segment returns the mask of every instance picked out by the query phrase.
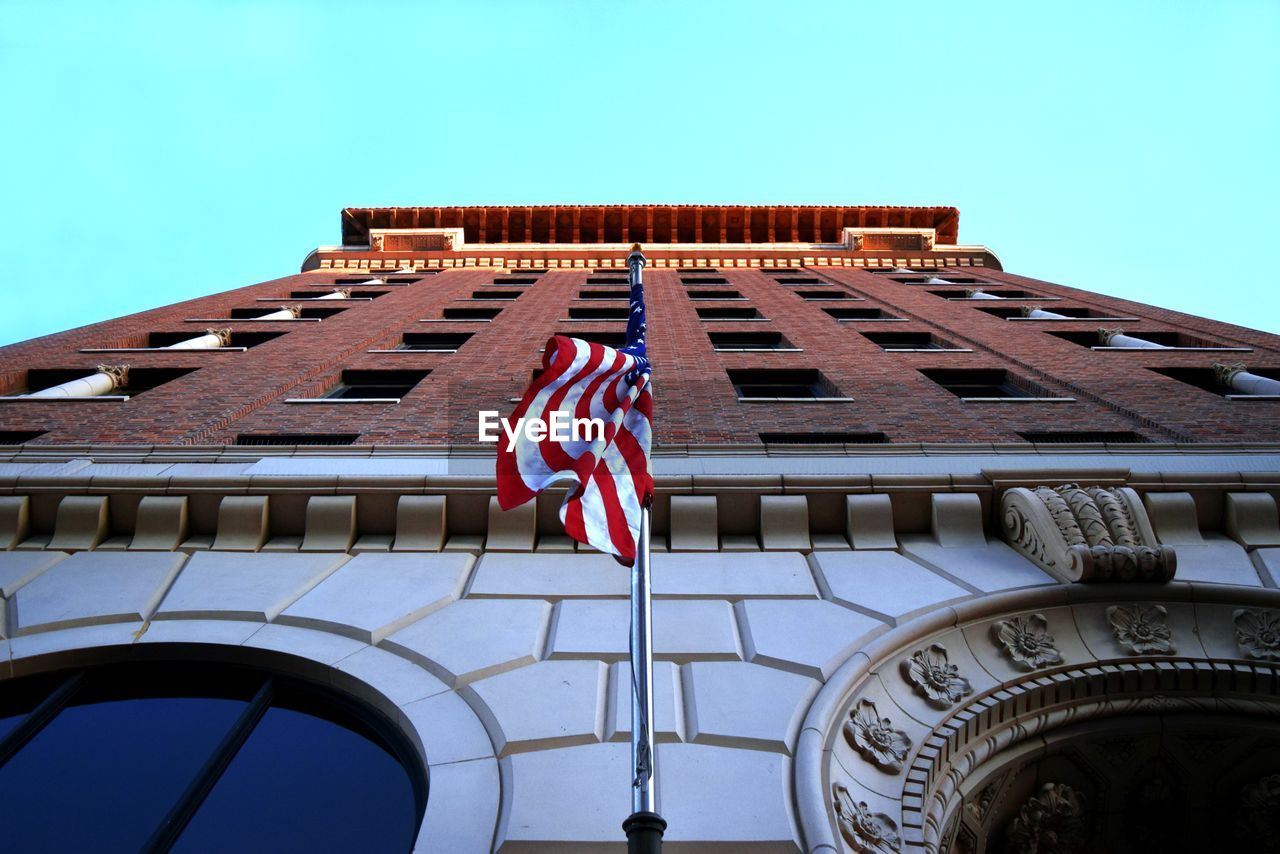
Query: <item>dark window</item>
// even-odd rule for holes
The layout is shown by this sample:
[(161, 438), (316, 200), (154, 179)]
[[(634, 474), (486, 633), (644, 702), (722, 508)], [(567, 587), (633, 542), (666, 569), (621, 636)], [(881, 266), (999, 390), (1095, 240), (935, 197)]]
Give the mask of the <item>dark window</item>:
[(497, 278), (490, 284), (497, 285), (509, 286), (524, 285), (530, 285), (535, 284), (538, 280), (537, 278), (522, 276), (510, 276), (508, 277)]
[(615, 275), (617, 276), (601, 275), (591, 276), (586, 280), (586, 284), (597, 285), (620, 284), (629, 285), (629, 278), (627, 274)]
[(609, 320), (626, 321), (629, 316), (629, 306), (619, 306), (617, 307), (569, 307), (568, 312), (569, 319), (584, 320)]
[(402, 337), (402, 344), (396, 349), (438, 352), (455, 352), (472, 337), (472, 333), (405, 333)]
[(312, 446), (353, 445), (360, 435), (355, 433), (278, 433), (276, 434), (238, 434), (235, 444), (247, 446)]
[(758, 319), (762, 317), (756, 308), (748, 306), (736, 307), (700, 307), (696, 309), (699, 319), (705, 321), (728, 320), (749, 320)]
[(597, 343), (614, 348), (620, 348), (626, 345), (626, 333), (622, 331), (579, 330), (557, 333), (565, 336), (593, 343)]
[[(113, 391), (112, 395), (124, 395), (135, 396), (177, 379), (196, 370), (192, 368), (131, 368), (128, 374), (127, 383)], [(73, 380), (89, 376), (96, 372), (90, 368), (76, 369), (32, 369), (27, 372), (27, 390), (32, 391), (40, 391)]]
[(691, 300), (736, 300), (743, 299), (743, 295), (738, 290), (690, 290), (686, 293)]
[(472, 292), (471, 299), (503, 300), (511, 301), (518, 299), (522, 292), (520, 291), (489, 289), (491, 290), (477, 290)]
[(848, 300), (853, 298), (850, 294), (844, 291), (836, 290), (799, 290), (795, 292), (805, 300), (815, 301), (836, 300)]
[[(291, 291), (289, 299), (301, 299), (312, 300), (333, 293), (333, 290), (326, 290), (319, 289), (311, 291)], [(371, 299), (383, 296), (391, 292), (389, 291), (367, 290), (362, 290), (358, 292), (353, 292), (352, 297), (359, 299)]]
[(794, 345), (778, 332), (709, 332), (708, 334), (714, 349), (718, 351), (767, 350), (794, 349)]
[[(988, 295), (1006, 299), (1041, 299), (1039, 295), (1020, 290), (1011, 290), (992, 288), (974, 288)], [(947, 299), (974, 299), (967, 289), (942, 289), (938, 290), (930, 290), (929, 293)]]
[(595, 290), (583, 290), (579, 292), (578, 299), (587, 300), (628, 300), (630, 295), (629, 289), (599, 289)]
[(900, 350), (933, 350), (956, 349), (955, 345), (928, 332), (861, 332), (863, 336), (887, 351)]
[(892, 320), (899, 319), (882, 309), (874, 308), (833, 307), (822, 309), (830, 316), (840, 321), (879, 320)]
[(934, 274), (922, 277), (900, 278), (893, 278), (892, 280), (901, 284), (910, 285), (941, 285), (945, 284), (958, 285), (982, 285), (991, 284), (974, 278), (948, 275), (942, 276)]
[(409, 851), (425, 804), (425, 773), (404, 739), (382, 715), (325, 689), (241, 667), (185, 663), (179, 664), (118, 665), (65, 674), (24, 677), (5, 681), (0, 704), (0, 798), (5, 805), (5, 846), (11, 851), (196, 851), (271, 850)]
[[(346, 310), (348, 306), (339, 306), (313, 305), (301, 306), (301, 318), (318, 318), (323, 319), (333, 316)], [(260, 305), (250, 308), (233, 308), (229, 316), (233, 319), (254, 319), (279, 311), (282, 306), (267, 306)]]
[(482, 321), (491, 320), (499, 315), (502, 309), (498, 307), (449, 307), (442, 310), (442, 317), (447, 320), (459, 320)]
[(759, 435), (760, 440), (766, 444), (805, 445), (809, 444), (828, 445), (859, 444), (880, 444), (889, 443), (889, 438), (882, 432), (766, 432)]
[[(1111, 316), (1091, 309), (1050, 304), (1038, 307), (1046, 311), (1062, 315), (1068, 318), (1087, 318), (1104, 319)], [(997, 305), (993, 306), (983, 301), (978, 301), (978, 310), (1003, 318), (1020, 317), (1024, 316), (1022, 305), (1008, 306)]]
[[(1220, 343), (1173, 331), (1149, 331), (1148, 330), (1124, 330), (1124, 334), (1131, 337), (1140, 338), (1167, 347), (1196, 348), (1220, 348), (1226, 346)], [(1097, 347), (1108, 346), (1099, 331), (1085, 331), (1050, 331), (1049, 335), (1086, 347)]]
[(1027, 441), (1036, 443), (1057, 444), (1104, 443), (1149, 443), (1151, 439), (1132, 431), (1042, 431), (1038, 432), (1021, 432), (1017, 434)]
[(738, 369), (727, 372), (740, 399), (816, 399), (833, 398), (841, 396), (827, 379), (817, 369)]
[(682, 284), (695, 286), (710, 285), (719, 285), (728, 284), (728, 279), (718, 276), (704, 276), (698, 277), (687, 274), (681, 274), (681, 280)]
[(1004, 369), (927, 369), (919, 372), (958, 397), (966, 398), (1028, 398), (1053, 396), (1041, 389), (1014, 376)]
[(774, 279), (778, 284), (787, 286), (802, 285), (819, 285), (826, 283), (818, 278), (807, 276), (779, 276)]
[(718, 275), (720, 272), (718, 268), (686, 268), (678, 270), (679, 274), (683, 276), (708, 275)]
[[(1218, 395), (1224, 396), (1238, 393), (1235, 389), (1222, 385), (1218, 382), (1215, 370), (1211, 368), (1169, 367), (1171, 368), (1150, 368), (1153, 372)], [(1258, 376), (1280, 380), (1280, 369), (1272, 369), (1249, 366), (1248, 372)]]
[(343, 370), (339, 384), (322, 396), (331, 399), (399, 399), (405, 396), (431, 372), (427, 371), (388, 370)]
[[(199, 337), (205, 333), (188, 330), (180, 332), (153, 332), (148, 334), (146, 346), (154, 348), (166, 347), (180, 342)], [(233, 331), (231, 337), (229, 346), (250, 348), (266, 342), (285, 334), (284, 332), (255, 332)]]
[[(405, 285), (415, 283), (421, 279), (416, 275), (412, 277), (406, 276), (384, 276), (371, 274), (363, 277), (347, 277), (336, 279), (332, 284), (341, 286), (356, 287), (377, 287), (383, 285)], [(439, 271), (420, 271), (420, 273), (437, 272)]]
[[(16, 445), (25, 443), (33, 440), (45, 434), (48, 431), (34, 430), (0, 430), (0, 445)], [(2, 731), (0, 731), (0, 736), (2, 736)]]

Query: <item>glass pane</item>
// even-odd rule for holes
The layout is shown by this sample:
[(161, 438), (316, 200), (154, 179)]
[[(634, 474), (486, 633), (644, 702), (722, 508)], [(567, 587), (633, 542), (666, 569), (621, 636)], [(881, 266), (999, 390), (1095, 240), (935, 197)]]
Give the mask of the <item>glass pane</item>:
[(319, 713), (304, 694), (269, 709), (178, 840), (174, 852), (276, 851), (341, 852), (405, 852), (412, 848), (418, 818), (413, 785), (401, 763), (360, 720), (329, 708)]
[[(62, 710), (0, 770), (0, 802), (3, 806), (4, 847), (11, 851), (136, 851), (144, 844), (230, 728), (248, 701), (241, 688), (219, 697), (156, 696), (185, 693), (181, 678), (171, 682), (156, 670), (144, 682), (108, 671), (95, 674), (73, 699), (73, 704)], [(206, 679), (201, 693), (220, 693), (216, 679)]]

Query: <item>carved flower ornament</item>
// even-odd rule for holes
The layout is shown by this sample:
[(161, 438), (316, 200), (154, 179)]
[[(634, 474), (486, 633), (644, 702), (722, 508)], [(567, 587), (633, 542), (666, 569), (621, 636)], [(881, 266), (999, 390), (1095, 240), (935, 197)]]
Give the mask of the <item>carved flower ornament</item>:
[(957, 666), (949, 663), (947, 650), (941, 644), (933, 644), (927, 648), (917, 651), (902, 664), (904, 675), (927, 700), (944, 708), (954, 704), (973, 691), (969, 681), (960, 675)]
[(874, 701), (862, 698), (856, 711), (850, 713), (850, 719), (845, 722), (843, 729), (846, 740), (866, 759), (880, 767), (895, 773), (900, 771), (913, 744), (905, 732), (892, 727), (890, 719), (880, 717)]
[(1250, 658), (1271, 661), (1280, 661), (1280, 613), (1273, 611), (1243, 609), (1234, 611), (1233, 618), (1236, 629), (1235, 637), (1240, 648)]
[(856, 852), (901, 851), (901, 842), (895, 822), (884, 813), (873, 813), (865, 802), (854, 803), (846, 787), (836, 782), (833, 786), (834, 805), (840, 830), (843, 837)]
[(1172, 639), (1172, 634), (1167, 624), (1167, 610), (1161, 605), (1136, 605), (1132, 606), (1112, 606), (1106, 609), (1106, 615), (1120, 644), (1134, 654), (1171, 654), (1176, 652), (1176, 646)]
[(1053, 636), (1048, 633), (1047, 619), (1041, 613), (1017, 616), (995, 622), (992, 627), (993, 635), (1013, 661), (1029, 670), (1062, 662), (1062, 656), (1056, 648)]

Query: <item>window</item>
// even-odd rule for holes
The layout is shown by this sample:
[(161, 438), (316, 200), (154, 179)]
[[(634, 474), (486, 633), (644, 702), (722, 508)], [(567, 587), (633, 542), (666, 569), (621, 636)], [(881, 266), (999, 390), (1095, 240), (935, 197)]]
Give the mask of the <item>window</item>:
[(255, 434), (238, 434), (235, 444), (246, 446), (328, 446), (351, 445), (355, 443), (359, 434), (353, 433), (295, 433)]
[(740, 400), (843, 400), (832, 384), (817, 369), (736, 369), (727, 372)]
[[(321, 319), (328, 318), (347, 310), (346, 306), (332, 306), (322, 303), (318, 305), (309, 305), (301, 307), (300, 317)], [(251, 320), (280, 311), (280, 306), (267, 307), (259, 305), (249, 308), (233, 308), (228, 316), (232, 319)]]
[[(1251, 395), (1239, 394), (1235, 389), (1219, 383), (1216, 371), (1212, 368), (1168, 367), (1170, 368), (1150, 368), (1153, 372), (1217, 395), (1234, 398), (1263, 397), (1263, 395)], [(1280, 369), (1259, 368), (1251, 365), (1247, 368), (1249, 373), (1270, 379), (1280, 380)]]
[(597, 343), (617, 349), (626, 345), (626, 333), (621, 331), (580, 330), (557, 333), (565, 336), (593, 343)]
[(536, 283), (539, 279), (526, 276), (509, 276), (507, 277), (497, 278), (490, 284), (497, 285), (511, 286), (524, 285), (531, 285)]
[(779, 276), (774, 279), (778, 284), (787, 286), (800, 285), (820, 285), (826, 283), (820, 279), (809, 276)]
[(323, 399), (334, 400), (398, 401), (405, 396), (419, 383), (429, 375), (430, 371), (378, 370), (343, 370), (339, 384), (323, 395)]
[(1118, 443), (1149, 443), (1151, 439), (1132, 431), (1032, 431), (1018, 433), (1027, 442), (1050, 444)]
[(873, 308), (832, 307), (823, 309), (827, 314), (839, 321), (895, 321), (903, 319), (890, 314), (883, 309)]
[(893, 277), (892, 281), (906, 285), (991, 285), (992, 283), (970, 277), (948, 275), (942, 276), (935, 274), (931, 274), (918, 277), (907, 277), (901, 278)]
[(442, 310), (442, 319), (456, 321), (490, 321), (498, 316), (502, 309), (498, 307), (449, 307)]
[[(319, 289), (309, 291), (291, 291), (288, 299), (305, 300), (312, 300), (332, 294), (334, 290)], [(389, 294), (391, 291), (367, 290), (361, 290), (358, 292), (353, 292), (350, 299), (359, 300), (369, 300)]]
[(724, 290), (717, 289), (713, 290), (690, 290), (686, 292), (690, 300), (742, 300), (746, 298), (738, 291), (730, 289)]
[(580, 291), (577, 298), (583, 300), (629, 300), (630, 294), (629, 289), (598, 289), (594, 290), (584, 290)]
[(839, 290), (797, 290), (795, 293), (805, 300), (810, 301), (843, 300), (851, 300), (855, 299), (852, 295), (847, 292)]
[[(377, 274), (371, 274), (366, 276), (356, 277), (345, 277), (334, 280), (333, 284), (338, 286), (355, 287), (376, 287), (386, 285), (396, 285), (401, 286), (411, 284), (420, 281), (420, 277), (400, 276), (381, 276)], [(431, 273), (439, 271), (420, 271), (420, 273)]]
[[(232, 331), (229, 346), (251, 348), (286, 334), (283, 332), (258, 332)], [(201, 334), (188, 330), (180, 332), (153, 332), (148, 334), (146, 341), (146, 346), (152, 348), (162, 348), (194, 338)]]
[[(193, 368), (143, 368), (131, 367), (128, 373), (127, 383), (113, 391), (112, 395), (124, 395), (133, 397), (180, 378), (197, 370)], [(75, 369), (32, 369), (27, 371), (27, 391), (31, 392), (45, 389), (71, 381), (93, 375), (95, 371), (89, 368)]]
[(1004, 369), (926, 369), (919, 372), (948, 391), (965, 400), (988, 400), (1011, 399), (1038, 400), (1067, 400), (1071, 399), (1052, 396), (1042, 388), (1012, 375)]
[(604, 284), (620, 284), (629, 285), (629, 276), (625, 274), (617, 275), (596, 275), (588, 277), (585, 283), (593, 285)]
[(764, 320), (757, 309), (753, 307), (698, 307), (696, 311), (699, 319), (705, 321), (728, 320)]
[[(993, 297), (997, 297), (1005, 299), (1044, 299), (1046, 298), (1021, 290), (1013, 290), (983, 287), (978, 290)], [(957, 300), (974, 299), (965, 289), (942, 289), (940, 290), (930, 290), (929, 293), (947, 299)], [(977, 300), (983, 297), (976, 297)]]
[(907, 332), (862, 332), (861, 335), (888, 352), (908, 352), (924, 350), (931, 350), (935, 351), (944, 350), (967, 351), (929, 332), (909, 331)]
[(628, 321), (629, 315), (629, 306), (619, 306), (615, 307), (569, 307), (568, 312), (568, 318), (574, 320)]
[(402, 341), (397, 349), (428, 352), (449, 353), (455, 352), (472, 337), (472, 333), (405, 333), (402, 337)]
[[(1174, 331), (1125, 330), (1124, 334), (1160, 345), (1164, 348), (1221, 350), (1250, 351), (1249, 347), (1230, 347), (1223, 344)], [(1093, 348), (1108, 348), (1119, 345), (1108, 345), (1099, 330), (1087, 331), (1051, 331), (1047, 334), (1081, 346)]]
[(681, 283), (687, 286), (690, 285), (696, 286), (705, 285), (721, 285), (728, 284), (728, 279), (720, 276), (692, 276), (687, 273), (681, 273)]
[(490, 300), (513, 301), (519, 298), (521, 291), (503, 290), (492, 289), (488, 290), (476, 290), (471, 293), (471, 298), (479, 300)]
[(801, 352), (779, 332), (709, 332), (708, 336), (716, 352), (746, 352), (775, 350)]
[(36, 430), (0, 430), (0, 445), (16, 445), (25, 443), (33, 440), (45, 434), (48, 431)]
[[(1052, 305), (1040, 307), (1043, 311), (1054, 314), (1062, 315), (1062, 318), (1043, 318), (1045, 321), (1104, 320), (1137, 320), (1137, 318), (1126, 317), (1122, 318), (1109, 315), (1092, 309), (1051, 304)], [(975, 301), (978, 310), (1005, 319), (1017, 319), (1038, 320), (1042, 318), (1024, 317), (1022, 305), (1006, 306), (999, 305), (993, 306), (987, 301)]]
[(5, 846), (11, 851), (305, 851), (310, 850), (409, 851), (426, 803), (425, 771), (399, 731), (377, 711), (322, 687), (253, 669), (185, 661), (107, 666), (65, 673), (35, 675), (0, 681), (0, 798), (5, 805)]
[(760, 441), (766, 444), (795, 445), (806, 445), (883, 444), (891, 442), (884, 432), (764, 432), (759, 434)]

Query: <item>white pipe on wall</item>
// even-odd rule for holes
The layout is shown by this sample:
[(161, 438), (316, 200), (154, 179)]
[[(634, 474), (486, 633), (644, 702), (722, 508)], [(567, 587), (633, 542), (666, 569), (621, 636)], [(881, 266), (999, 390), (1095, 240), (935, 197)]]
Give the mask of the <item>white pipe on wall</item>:
[(1067, 316), (1053, 312), (1044, 310), (1034, 305), (1023, 305), (1021, 308), (1023, 317), (1046, 319), (1067, 319)]
[(1271, 396), (1280, 395), (1280, 381), (1250, 373), (1246, 369), (1244, 365), (1239, 363), (1229, 365), (1220, 363), (1214, 365), (1215, 374), (1219, 383), (1242, 395), (1262, 395)]
[(316, 300), (326, 300), (349, 299), (351, 294), (351, 288), (340, 288), (334, 290), (332, 293), (313, 298)]
[(229, 327), (220, 329), (207, 329), (205, 335), (189, 339), (161, 348), (162, 349), (216, 349), (228, 346), (231, 338), (231, 330)]
[(1099, 328), (1098, 333), (1102, 346), (1156, 349), (1167, 349), (1166, 346), (1144, 339), (1127, 335), (1120, 329), (1113, 329)]
[(967, 299), (990, 300), (1003, 300), (1005, 297), (987, 293), (979, 289), (966, 289), (965, 292)]
[(300, 305), (282, 306), (278, 311), (262, 315), (253, 319), (258, 320), (286, 320), (300, 318), (301, 310)]

